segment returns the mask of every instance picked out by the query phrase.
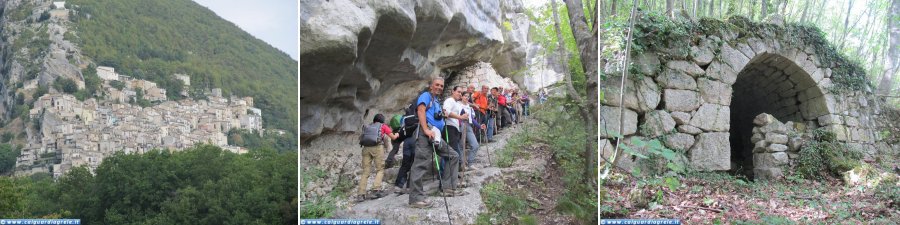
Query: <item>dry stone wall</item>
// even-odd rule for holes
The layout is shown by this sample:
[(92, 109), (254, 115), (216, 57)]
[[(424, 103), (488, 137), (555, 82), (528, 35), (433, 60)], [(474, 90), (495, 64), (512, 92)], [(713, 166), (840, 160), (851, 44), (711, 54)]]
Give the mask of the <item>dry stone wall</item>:
[[(775, 170), (780, 166), (786, 165), (800, 147), (792, 138), (816, 128), (824, 128), (836, 134), (838, 139), (863, 152), (870, 157), (876, 153), (877, 138), (871, 125), (881, 112), (876, 100), (867, 84), (859, 87), (847, 81), (847, 77), (865, 80), (864, 74), (853, 72), (841, 57), (823, 54), (822, 39), (798, 39), (784, 34), (804, 29), (796, 25), (770, 24), (750, 24), (745, 20), (736, 19), (727, 22), (705, 19), (700, 21), (686, 21), (681, 24), (695, 30), (683, 40), (667, 40), (667, 44), (644, 44), (648, 49), (632, 54), (633, 64), (628, 67), (631, 74), (625, 82), (625, 90), (622, 90), (622, 65), (613, 59), (603, 71), (608, 75), (600, 81), (605, 97), (600, 106), (600, 144), (603, 154), (607, 155), (605, 147), (614, 146), (617, 134), (626, 139), (633, 137), (662, 140), (666, 147), (680, 151), (688, 158), (690, 168), (703, 171), (720, 171), (752, 167), (764, 178), (779, 177), (783, 172)], [(618, 162), (626, 167), (632, 166), (637, 159), (627, 157)], [(763, 112), (769, 122), (761, 124), (752, 123)], [(716, 24), (722, 29), (702, 29)], [(766, 130), (771, 126), (778, 127), (774, 131)], [(794, 124), (804, 129), (794, 130)]]

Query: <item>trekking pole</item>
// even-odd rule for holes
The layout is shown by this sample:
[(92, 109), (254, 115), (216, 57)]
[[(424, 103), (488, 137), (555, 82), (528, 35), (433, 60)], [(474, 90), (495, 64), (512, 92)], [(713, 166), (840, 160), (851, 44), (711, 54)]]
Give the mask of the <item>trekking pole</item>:
[[(443, 190), (443, 186), (442, 177), (438, 177), (439, 183), (439, 189), (445, 203), (445, 207), (447, 214), (449, 223), (452, 224), (452, 220), (450, 216), (449, 208), (447, 200)], [(432, 140), (433, 158), (437, 170), (440, 170), (440, 166), (438, 162), (438, 154), (436, 153), (436, 149), (433, 141)]]
[[(485, 147), (485, 151), (488, 155), (489, 161), (489, 165), (492, 166), (493, 166), (491, 155), (491, 151), (486, 148)], [(482, 130), (482, 134), (483, 138), (487, 138), (485, 137), (486, 135), (486, 131), (484, 130)]]
[[(467, 171), (468, 167), (467, 166), (467, 152), (466, 145), (467, 133), (467, 129), (468, 123), (465, 123), (461, 124), (462, 129), (461, 142), (462, 161), (463, 171)], [(463, 172), (462, 175), (462, 179), (464, 182), (466, 181), (465, 176), (465, 172)]]

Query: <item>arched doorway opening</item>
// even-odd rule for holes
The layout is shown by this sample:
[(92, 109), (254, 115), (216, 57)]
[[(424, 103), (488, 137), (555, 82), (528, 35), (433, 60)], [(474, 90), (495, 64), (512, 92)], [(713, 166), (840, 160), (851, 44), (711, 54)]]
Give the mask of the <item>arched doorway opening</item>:
[(752, 139), (754, 125), (753, 121), (756, 116), (762, 113), (767, 113), (772, 115), (779, 121), (783, 122), (806, 123), (828, 113), (828, 109), (823, 106), (824, 99), (822, 91), (809, 73), (791, 60), (781, 55), (768, 53), (764, 53), (756, 56), (744, 67), (740, 71), (733, 86), (733, 96), (731, 104), (730, 116), (731, 126), (729, 130), (730, 136), (732, 171), (750, 177), (754, 177), (754, 154), (763, 154), (759, 152), (754, 152), (755, 144)]

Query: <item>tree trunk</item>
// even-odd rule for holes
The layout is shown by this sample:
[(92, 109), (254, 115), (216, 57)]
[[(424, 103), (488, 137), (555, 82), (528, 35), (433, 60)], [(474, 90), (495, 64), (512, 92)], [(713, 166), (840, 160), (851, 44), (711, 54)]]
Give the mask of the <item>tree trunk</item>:
[(860, 62), (865, 62), (867, 61), (862, 58), (864, 54), (862, 51), (870, 39), (870, 34), (872, 34), (875, 32), (871, 30), (872, 21), (874, 21), (873, 14), (874, 10), (869, 10), (867, 17), (866, 15), (867, 21), (866, 25), (865, 23), (865, 28), (863, 28), (864, 33), (862, 35), (862, 40), (859, 47), (858, 47), (855, 55), (856, 55), (859, 60), (860, 58)]
[(821, 22), (822, 15), (825, 10), (824, 10), (827, 0), (822, 0), (819, 6), (820, 7), (815, 8), (818, 12), (814, 21), (815, 24), (819, 24), (820, 20)]
[(801, 17), (799, 21), (802, 22), (800, 23), (806, 22), (807, 13), (808, 11), (809, 1), (804, 1)]
[(786, 13), (787, 7), (787, 0), (782, 0), (781, 15), (784, 16), (785, 16), (787, 12)]
[(611, 0), (611, 14), (609, 15), (616, 16), (617, 14), (617, 2), (619, 1), (615, 0)]
[(849, 18), (851, 14), (852, 6), (853, 1), (848, 1), (848, 6), (847, 13), (845, 17), (842, 35), (841, 36), (841, 42), (838, 48), (839, 51), (843, 51), (842, 50), (844, 46), (844, 41), (846, 37), (850, 30), (849, 23)]
[(698, 12), (702, 14), (702, 1), (700, 0), (695, 0), (693, 5), (692, 12), (692, 16), (696, 18), (698, 16)]
[[(567, 87), (569, 94), (578, 104), (580, 113), (583, 119), (586, 123), (584, 129), (587, 134), (595, 134), (594, 127), (597, 123), (596, 121), (598, 99), (599, 95), (597, 88), (598, 77), (597, 76), (597, 61), (598, 57), (597, 48), (597, 44), (598, 32), (592, 32), (589, 30), (585, 19), (581, 0), (565, 0), (568, 11), (569, 21), (570, 26), (578, 47), (586, 80), (586, 92), (588, 96), (587, 102), (583, 100), (579, 93), (574, 88), (571, 81), (571, 73), (566, 78)], [(597, 176), (594, 173), (596, 154), (596, 149), (593, 144), (595, 140), (591, 138), (586, 138), (584, 148), (585, 165), (584, 172), (585, 176), (589, 182), (593, 183), (594, 179), (590, 179)], [(556, 8), (556, 0), (552, 4), (557, 35), (561, 56), (566, 55), (557, 13)], [(561, 57), (565, 59), (569, 57)]]
[(666, 16), (670, 17), (671, 19), (673, 16), (673, 14), (674, 0), (666, 0)]
[(715, 0), (710, 0), (710, 2), (708, 8), (707, 16), (710, 17), (714, 17), (714, 9), (716, 5), (715, 2)]
[(749, 17), (751, 21), (755, 20), (756, 14), (756, 10), (755, 12), (756, 7), (754, 7), (754, 6), (757, 1), (755, 0), (750, 0), (748, 8), (749, 8)]
[(888, 36), (889, 36), (888, 41), (889, 50), (885, 58), (887, 62), (888, 69), (885, 70), (885, 73), (882, 77), (877, 89), (877, 93), (881, 95), (890, 95), (893, 88), (894, 82), (894, 78), (898, 71), (900, 71), (900, 23), (896, 22), (896, 21), (900, 20), (900, 0), (893, 0), (890, 9), (887, 14), (888, 16), (887, 22)]
[(725, 0), (720, 0), (719, 3), (719, 9), (718, 14), (717, 14), (719, 18), (724, 18), (725, 9), (724, 8), (725, 4)]
[(767, 4), (768, 4), (768, 0), (762, 0), (761, 3), (760, 20), (761, 20), (765, 19), (768, 13), (768, 9)]

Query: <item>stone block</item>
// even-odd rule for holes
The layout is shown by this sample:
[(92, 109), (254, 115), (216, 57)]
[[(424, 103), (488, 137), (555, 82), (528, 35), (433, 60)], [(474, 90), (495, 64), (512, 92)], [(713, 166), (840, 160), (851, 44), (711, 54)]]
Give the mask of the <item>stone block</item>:
[(755, 141), (754, 147), (752, 150), (753, 153), (764, 153), (768, 150), (766, 150), (768, 143), (765, 142), (765, 140)]
[(770, 143), (781, 144), (787, 144), (788, 140), (788, 136), (783, 134), (773, 133), (767, 133), (765, 136), (765, 140)]
[(707, 65), (711, 62), (714, 57), (714, 53), (711, 49), (707, 48), (702, 48), (695, 46), (691, 48), (691, 55), (693, 59), (696, 64), (702, 66)]
[(755, 143), (761, 140), (764, 140), (764, 138), (763, 134), (759, 133), (754, 133), (751, 137), (751, 142), (754, 143)]
[(754, 177), (755, 179), (764, 180), (774, 180), (782, 178), (784, 176), (782, 170), (779, 168), (754, 168), (753, 173), (754, 171)]
[(682, 150), (686, 150), (690, 148), (695, 143), (695, 139), (693, 135), (682, 133), (678, 133), (671, 135), (667, 136), (665, 142), (665, 146), (671, 149)]
[(694, 63), (695, 62), (675, 60), (677, 61), (669, 61), (665, 66), (671, 69), (683, 72), (686, 74), (693, 76), (697, 76), (705, 73), (705, 71), (696, 64)]
[(663, 100), (666, 110), (671, 111), (683, 111), (687, 112), (692, 111), (700, 107), (699, 94), (697, 91), (669, 89), (665, 89), (663, 92)]
[(675, 111), (677, 112), (671, 112), (670, 114), (675, 121), (677, 125), (681, 125), (688, 124), (691, 118), (691, 116), (689, 113), (685, 112), (679, 112)]
[(733, 85), (737, 78), (738, 73), (732, 67), (725, 63), (715, 60), (707, 67), (706, 73), (707, 76), (714, 79), (725, 83), (729, 85)]
[(674, 120), (668, 112), (661, 110), (657, 110), (649, 112), (644, 115), (644, 123), (642, 129), (642, 134), (648, 137), (653, 138), (657, 137), (675, 129), (676, 122)]
[(641, 73), (650, 76), (655, 76), (659, 72), (661, 63), (656, 53), (643, 53), (634, 58), (634, 62), (638, 69)]
[(746, 55), (726, 44), (720, 48), (720, 58), (724, 60), (728, 65), (736, 71), (742, 70), (747, 64), (751, 60)]
[(743, 54), (749, 59), (751, 59), (751, 60), (755, 58), (756, 54), (748, 44), (742, 43), (738, 43), (736, 46), (739, 51)]
[(855, 117), (850, 116), (846, 116), (845, 118), (844, 116), (844, 121), (847, 126), (852, 127), (858, 127), (859, 125), (859, 120)]
[(803, 143), (803, 139), (800, 137), (791, 137), (788, 142), (788, 150), (791, 151), (795, 152), (799, 151)]
[(748, 39), (748, 42), (753, 51), (757, 54), (761, 54), (770, 52), (769, 48), (766, 43), (758, 39), (754, 38), (750, 39)]
[(841, 116), (837, 115), (829, 114), (818, 117), (818, 123), (822, 126), (832, 125), (836, 124), (840, 124), (844, 123), (842, 121)]
[(787, 133), (787, 127), (782, 123), (777, 120), (773, 122), (761, 127), (759, 127), (759, 132), (762, 133), (768, 133), (772, 132), (776, 133), (783, 134)]
[(689, 125), (679, 125), (677, 128), (678, 131), (683, 133), (692, 134), (694, 135), (702, 133), (702, 129), (701, 131), (699, 128)]
[(720, 82), (711, 80), (704, 78), (700, 78), (698, 83), (698, 87), (702, 98), (705, 102), (718, 104), (723, 105), (730, 105), (731, 101), (732, 93), (732, 89), (730, 85)]
[(703, 133), (697, 136), (696, 142), (689, 151), (691, 165), (694, 169), (702, 171), (720, 171), (729, 170), (731, 166), (730, 161), (731, 153), (729, 139), (729, 134), (725, 132), (719, 132), (715, 133)]
[(660, 84), (664, 88), (670, 89), (693, 90), (697, 90), (697, 83), (694, 78), (680, 71), (669, 69), (665, 69), (663, 73), (656, 77), (656, 82)]
[(773, 153), (753, 153), (753, 160), (754, 168), (778, 168), (784, 165), (787, 165), (789, 161), (787, 154), (784, 152), (777, 152)]
[(599, 112), (601, 116), (599, 130), (600, 138), (610, 138), (615, 136), (613, 134), (619, 133), (620, 127), (620, 120), (624, 120), (624, 127), (621, 135), (625, 136), (633, 134), (637, 131), (637, 124), (638, 122), (637, 113), (628, 109), (624, 109), (624, 116), (620, 116), (620, 108), (616, 107), (600, 106), (600, 110)]
[(835, 134), (835, 138), (840, 141), (848, 141), (850, 137), (849, 136), (849, 132), (847, 127), (842, 125), (827, 125), (829, 126), (824, 126), (826, 130)]
[(756, 116), (753, 121), (754, 125), (760, 126), (764, 126), (775, 121), (777, 121), (772, 115), (765, 113), (763, 113)]
[(692, 116), (692, 118), (689, 124), (706, 131), (718, 131), (727, 132), (730, 127), (730, 109), (729, 107), (716, 104), (704, 103)]
[(783, 152), (787, 150), (789, 148), (785, 145), (781, 144), (771, 144), (766, 148), (767, 152)]

